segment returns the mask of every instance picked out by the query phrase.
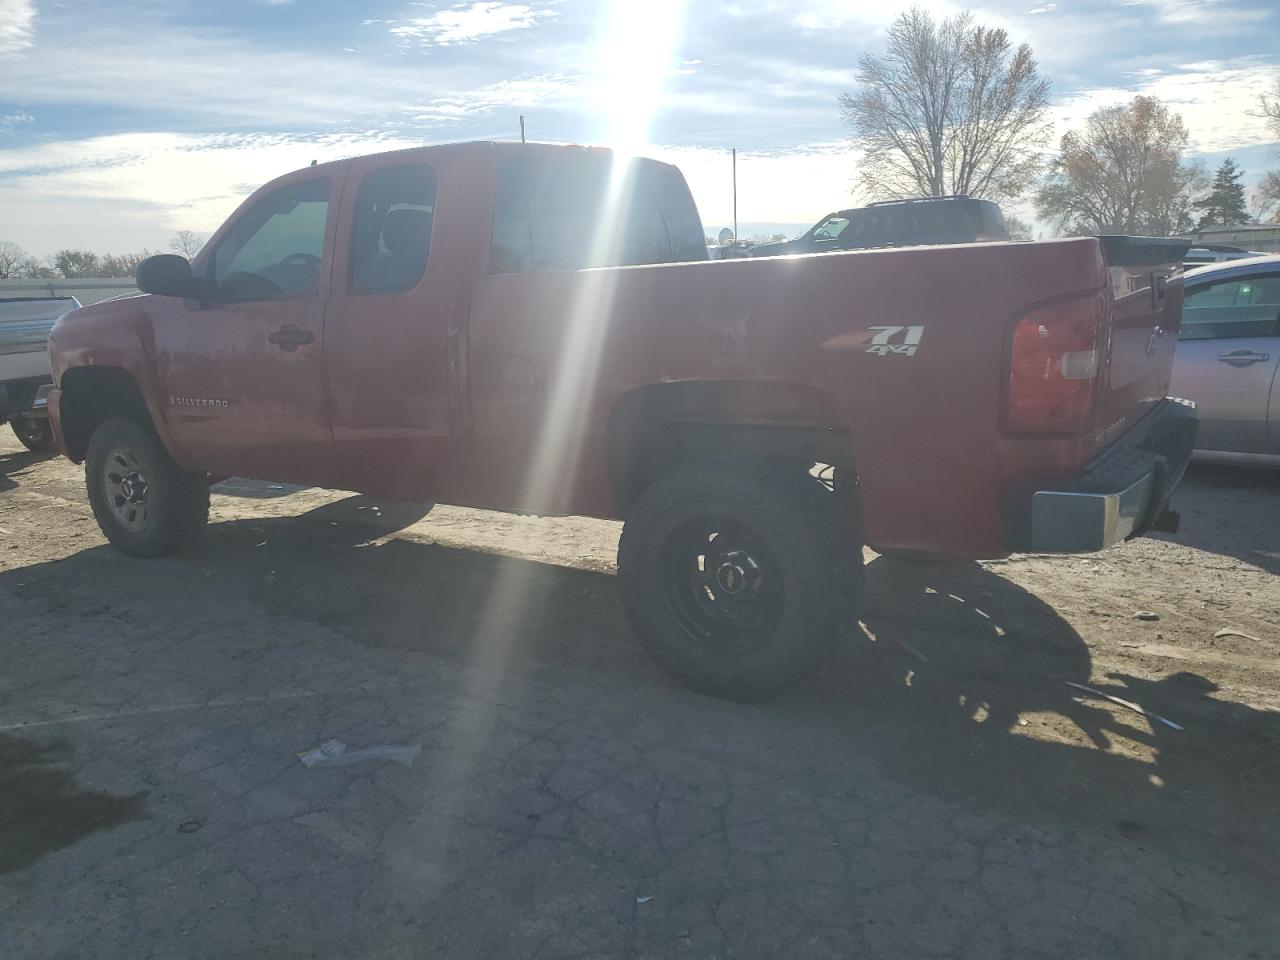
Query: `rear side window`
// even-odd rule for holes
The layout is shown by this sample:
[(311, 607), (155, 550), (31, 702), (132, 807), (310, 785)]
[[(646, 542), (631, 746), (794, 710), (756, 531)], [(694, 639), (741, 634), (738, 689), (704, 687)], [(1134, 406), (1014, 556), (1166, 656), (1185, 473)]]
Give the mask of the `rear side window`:
[(652, 189), (656, 198), (665, 224), (670, 246), (670, 260), (677, 262), (707, 260), (704, 230), (694, 200), (684, 179), (674, 168), (648, 163), (641, 168), (650, 172)]
[(436, 178), (434, 170), (426, 164), (408, 164), (377, 169), (365, 176), (359, 190), (353, 226), (349, 288), (354, 292), (382, 293), (399, 292), (413, 288), (422, 277), (427, 264), (436, 198)]
[(329, 203), (330, 183), (329, 179), (315, 179), (289, 185), (274, 191), (255, 203), (231, 228), (218, 245), (213, 258), (213, 300), (224, 303), (276, 300), (317, 295)]
[(567, 161), (505, 160), (499, 164), (491, 243), (491, 271), (501, 273), (576, 270), (592, 267), (662, 263), (706, 257), (700, 221), (682, 179), (663, 180), (664, 167), (640, 160), (623, 171), (621, 189), (611, 182), (611, 160), (585, 156)]
[(1193, 290), (1185, 296), (1179, 340), (1191, 340), (1267, 336), (1280, 335), (1280, 274), (1226, 280)]

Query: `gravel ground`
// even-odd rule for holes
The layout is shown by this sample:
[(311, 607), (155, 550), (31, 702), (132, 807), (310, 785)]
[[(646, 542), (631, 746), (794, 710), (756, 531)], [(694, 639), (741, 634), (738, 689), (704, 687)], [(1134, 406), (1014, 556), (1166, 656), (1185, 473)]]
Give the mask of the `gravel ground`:
[[(1000, 563), (920, 566), (868, 556), (866, 627), (812, 682), (765, 706), (726, 704), (678, 689), (644, 658), (621, 617), (612, 572), (618, 525), (595, 520), (516, 517), (234, 480), (215, 487), (213, 522), (199, 550), (169, 561), (133, 561), (106, 547), (86, 504), (78, 467), (24, 452), (6, 431), (0, 442), (0, 930), (0, 957), (25, 958), (702, 957), (1267, 958), (1280, 956), (1280, 627), (1280, 473), (1196, 469), (1178, 496), (1184, 530), (1084, 558), (1016, 557)], [(1088, 684), (1176, 722), (1180, 730), (1066, 684)], [(298, 756), (336, 739), (346, 746), (308, 767)]]

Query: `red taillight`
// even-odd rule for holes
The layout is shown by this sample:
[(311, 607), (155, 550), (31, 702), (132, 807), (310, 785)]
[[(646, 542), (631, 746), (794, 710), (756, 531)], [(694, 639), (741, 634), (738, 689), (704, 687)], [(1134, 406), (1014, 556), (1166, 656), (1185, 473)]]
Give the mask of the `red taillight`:
[(1006, 428), (1011, 434), (1077, 434), (1089, 430), (1099, 372), (1102, 365), (1105, 343), (1103, 318), (1105, 301), (1101, 296), (1090, 296), (1036, 309), (1020, 320), (1013, 329), (1009, 354), (1009, 369), (1006, 412)]

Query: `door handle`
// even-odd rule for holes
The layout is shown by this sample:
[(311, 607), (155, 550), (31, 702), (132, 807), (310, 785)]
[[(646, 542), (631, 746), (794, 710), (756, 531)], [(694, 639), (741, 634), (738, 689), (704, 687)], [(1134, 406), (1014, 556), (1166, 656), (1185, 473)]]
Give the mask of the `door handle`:
[(1241, 367), (1260, 362), (1266, 362), (1271, 359), (1269, 354), (1255, 352), (1245, 349), (1241, 349), (1218, 356), (1218, 360), (1233, 366)]
[(315, 335), (310, 331), (301, 329), (292, 324), (287, 324), (267, 337), (270, 342), (279, 346), (286, 351), (296, 350), (299, 346), (314, 343)]

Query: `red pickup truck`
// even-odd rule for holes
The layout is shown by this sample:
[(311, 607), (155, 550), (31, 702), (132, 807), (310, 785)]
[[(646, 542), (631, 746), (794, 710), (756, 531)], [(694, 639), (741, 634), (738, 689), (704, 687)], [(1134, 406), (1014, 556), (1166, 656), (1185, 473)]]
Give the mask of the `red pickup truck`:
[(910, 248), (708, 263), (697, 209), (677, 168), (600, 149), (541, 144), (470, 143), (428, 147), (312, 166), (272, 181), (247, 199), (194, 260), (154, 256), (137, 270), (142, 296), (99, 304), (66, 315), (53, 330), (50, 413), (59, 449), (86, 468), (87, 494), (108, 540), (129, 554), (156, 557), (186, 546), (207, 522), (209, 479), (233, 475), (508, 510), (624, 519), (618, 573), (627, 614), (648, 652), (693, 688), (737, 698), (767, 695), (803, 677), (858, 615), (863, 543), (880, 550), (992, 559), (1016, 551), (1091, 551), (1160, 525), (1195, 440), (1195, 409), (1165, 396), (1180, 317), (1182, 242), (1120, 237)]

